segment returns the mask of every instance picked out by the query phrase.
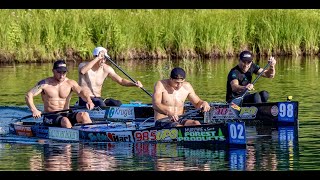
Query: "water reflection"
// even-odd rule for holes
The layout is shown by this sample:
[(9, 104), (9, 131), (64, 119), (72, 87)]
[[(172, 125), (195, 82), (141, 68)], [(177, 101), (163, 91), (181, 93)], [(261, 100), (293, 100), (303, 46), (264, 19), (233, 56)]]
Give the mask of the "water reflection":
[(293, 126), (279, 127), (249, 127), (249, 131), (252, 136), (248, 138), (247, 155), (247, 166), (246, 170), (250, 171), (255, 170), (273, 170), (271, 171), (280, 170), (280, 171), (287, 170), (295, 170), (299, 168), (299, 153), (298, 128)]
[[(295, 170), (299, 168), (299, 156), (298, 129), (294, 127), (262, 128), (264, 127), (248, 127), (248, 145), (246, 149), (228, 149), (219, 147), (205, 146), (190, 144), (164, 143), (61, 143), (53, 142), (46, 144), (31, 144), (27, 145), (15, 144), (11, 142), (2, 143), (0, 156), (4, 164), (11, 162), (20, 163), (10, 167), (1, 167), (1, 169), (13, 169), (18, 167), (23, 170), (40, 171), (133, 171), (204, 171), (254, 171), (258, 170), (271, 171)], [(4, 157), (14, 157), (17, 149), (25, 149), (27, 153), (24, 157), (27, 161), (16, 160), (3, 158)]]

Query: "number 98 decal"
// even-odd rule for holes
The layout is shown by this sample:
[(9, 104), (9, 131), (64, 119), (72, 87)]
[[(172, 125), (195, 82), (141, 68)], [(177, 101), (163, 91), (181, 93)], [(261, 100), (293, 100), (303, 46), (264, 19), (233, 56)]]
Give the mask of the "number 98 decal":
[(278, 120), (281, 121), (290, 122), (294, 122), (295, 110), (295, 103), (287, 102), (280, 102), (282, 103), (278, 103), (279, 112), (278, 116)]
[(228, 124), (229, 136), (229, 140), (230, 144), (246, 144), (246, 139), (245, 126), (243, 122), (241, 123), (230, 123)]

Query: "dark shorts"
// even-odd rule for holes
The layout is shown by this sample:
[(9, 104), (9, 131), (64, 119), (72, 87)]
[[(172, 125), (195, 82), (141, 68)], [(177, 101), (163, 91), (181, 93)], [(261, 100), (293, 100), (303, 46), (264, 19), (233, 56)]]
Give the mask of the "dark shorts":
[[(109, 98), (105, 100), (103, 98), (99, 97), (91, 97), (91, 99), (95, 106), (103, 107), (108, 106), (120, 106), (122, 105), (121, 101), (110, 98)], [(79, 97), (79, 106), (86, 106), (86, 102), (81, 99), (83, 98)]]
[(61, 121), (63, 117), (67, 117), (70, 121), (73, 126), (76, 122), (77, 124), (76, 116), (78, 112), (71, 112), (69, 113), (63, 113), (48, 115), (43, 116), (43, 124), (47, 126), (57, 127), (61, 127)]
[(156, 121), (155, 123), (155, 127), (162, 128), (167, 128), (176, 127), (178, 125), (184, 125), (186, 121), (187, 120), (179, 120), (178, 122), (174, 122), (170, 120), (165, 120), (167, 121)]

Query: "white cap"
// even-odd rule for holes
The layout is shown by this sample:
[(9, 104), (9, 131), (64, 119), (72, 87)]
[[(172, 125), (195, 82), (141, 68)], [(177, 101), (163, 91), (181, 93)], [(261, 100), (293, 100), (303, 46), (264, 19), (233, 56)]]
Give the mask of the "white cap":
[(100, 51), (106, 50), (104, 51), (108, 52), (107, 51), (105, 48), (101, 47), (96, 47), (93, 52), (94, 57), (95, 56), (98, 56)]

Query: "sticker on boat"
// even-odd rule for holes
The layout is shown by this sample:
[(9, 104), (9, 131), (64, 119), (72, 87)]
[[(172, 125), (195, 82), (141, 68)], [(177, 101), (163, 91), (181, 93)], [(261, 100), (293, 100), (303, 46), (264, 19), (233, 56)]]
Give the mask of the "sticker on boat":
[(282, 122), (294, 122), (295, 116), (295, 111), (296, 107), (294, 103), (290, 102), (280, 102), (279, 104), (278, 102), (278, 107), (279, 111), (278, 116), (278, 120)]
[(135, 117), (134, 108), (132, 107), (110, 107), (107, 117), (107, 118), (116, 119), (134, 119)]
[(59, 140), (74, 141), (79, 141), (79, 131), (74, 129), (65, 128), (55, 127), (49, 127), (49, 139)]

